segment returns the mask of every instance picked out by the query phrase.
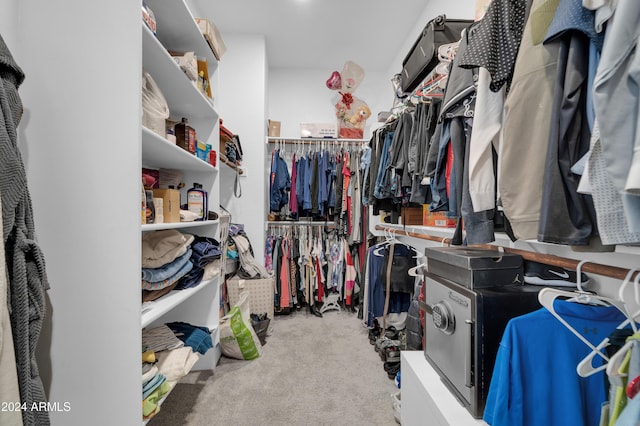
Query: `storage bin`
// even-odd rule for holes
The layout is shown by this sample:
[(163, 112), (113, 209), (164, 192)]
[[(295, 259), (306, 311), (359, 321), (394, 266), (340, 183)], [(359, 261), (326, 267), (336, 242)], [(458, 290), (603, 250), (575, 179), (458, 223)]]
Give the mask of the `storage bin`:
[(163, 207), (162, 214), (164, 219), (164, 223), (171, 223), (180, 222), (180, 191), (173, 189), (153, 189), (153, 197), (163, 199)]
[(262, 279), (256, 279), (246, 280), (235, 276), (227, 280), (227, 286), (228, 298), (230, 307), (234, 305), (238, 302), (242, 292), (249, 292), (250, 312), (258, 315), (266, 312), (269, 319), (274, 318), (274, 297), (275, 281), (273, 277)]
[(401, 209), (401, 213), (400, 217), (402, 221), (402, 224), (407, 225), (423, 225), (423, 211), (422, 207), (404, 207)]
[(433, 212), (429, 211), (429, 205), (423, 205), (423, 212), (422, 225), (427, 226), (449, 228), (455, 228), (457, 224), (457, 220), (454, 218), (447, 217), (447, 213), (443, 211)]

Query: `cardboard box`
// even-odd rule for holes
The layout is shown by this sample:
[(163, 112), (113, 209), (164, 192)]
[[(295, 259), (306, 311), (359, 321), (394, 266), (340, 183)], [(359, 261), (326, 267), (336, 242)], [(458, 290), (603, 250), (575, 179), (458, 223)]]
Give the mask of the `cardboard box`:
[(280, 137), (281, 122), (279, 121), (268, 120), (268, 136), (271, 137)]
[(153, 189), (153, 197), (158, 198), (162, 198), (163, 202), (163, 213), (164, 223), (169, 223), (180, 222), (180, 191), (173, 189)]
[(402, 207), (401, 210), (400, 219), (402, 224), (407, 225), (423, 225), (423, 207)]
[(301, 138), (338, 138), (338, 127), (337, 123), (300, 123)]
[(221, 35), (219, 31), (215, 25), (209, 21), (205, 19), (201, 18), (195, 18), (196, 24), (197, 22), (199, 28), (205, 39), (209, 45), (215, 56), (219, 60), (226, 51), (226, 47)]
[(447, 217), (447, 213), (443, 211), (435, 212), (430, 212), (428, 209), (428, 205), (423, 205), (423, 225), (428, 226), (448, 228), (455, 228), (457, 223), (457, 219)]
[(275, 278), (255, 279), (247, 280), (240, 278), (237, 275), (227, 280), (227, 289), (230, 308), (237, 303), (242, 292), (248, 292), (249, 296), (250, 312), (257, 314), (267, 313), (268, 318), (274, 319), (274, 302), (275, 282)]
[(199, 140), (196, 143), (196, 151), (195, 155), (200, 159), (205, 162), (209, 163), (209, 151), (208, 147), (210, 147), (210, 146)]

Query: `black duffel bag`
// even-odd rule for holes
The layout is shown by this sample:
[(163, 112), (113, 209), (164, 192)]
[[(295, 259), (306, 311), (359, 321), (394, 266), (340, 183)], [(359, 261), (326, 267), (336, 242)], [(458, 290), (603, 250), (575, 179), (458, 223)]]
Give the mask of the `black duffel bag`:
[(440, 15), (429, 21), (403, 61), (403, 69), (401, 75), (401, 88), (404, 93), (408, 94), (418, 87), (424, 79), (435, 67), (439, 63), (438, 54), (438, 47), (444, 44), (458, 42), (461, 38), (462, 29), (470, 27), (474, 20), (447, 19), (445, 15)]

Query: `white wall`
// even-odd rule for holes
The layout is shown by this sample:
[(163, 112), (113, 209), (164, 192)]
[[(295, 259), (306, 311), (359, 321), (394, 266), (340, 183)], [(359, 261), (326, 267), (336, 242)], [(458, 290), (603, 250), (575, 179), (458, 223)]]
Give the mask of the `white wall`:
[[(19, 144), (26, 167), (33, 205), (37, 238), (44, 253), (51, 289), (47, 292), (51, 305), (38, 347), (39, 366), (50, 402), (70, 403), (71, 412), (50, 412), (53, 426), (131, 424), (131, 418), (140, 418), (140, 287), (132, 285), (140, 280), (140, 196), (138, 182), (140, 178), (140, 102), (141, 48), (139, 4), (125, 0), (96, 3), (77, 0), (46, 2), (29, 0), (18, 2), (0, 0), (3, 21), (14, 22), (10, 49), (27, 76), (19, 92), (25, 107), (19, 130)], [(100, 16), (101, 26), (87, 17)]]
[[(268, 118), (281, 122), (281, 137), (300, 138), (300, 122), (336, 122), (335, 105), (340, 97), (338, 93), (327, 88), (325, 83), (334, 70), (340, 71), (344, 64), (338, 63), (331, 68), (321, 69), (271, 69), (269, 75), (269, 97)], [(390, 109), (393, 101), (393, 90), (390, 78), (383, 72), (369, 72), (365, 71), (365, 77), (361, 84), (353, 94), (367, 103), (372, 112), (371, 116), (367, 121), (364, 137), (368, 139), (372, 125), (376, 127), (377, 116), (378, 112)]]
[[(281, 137), (300, 137), (299, 122), (335, 122), (335, 104), (339, 98), (337, 92), (328, 89), (325, 83), (333, 71), (342, 69), (343, 63), (336, 63), (324, 69), (271, 69), (269, 76), (268, 118), (281, 122)], [(373, 115), (367, 122), (365, 138), (370, 134), (370, 130), (377, 127), (377, 112), (390, 110), (394, 97), (391, 77), (402, 70), (402, 62), (407, 53), (428, 21), (438, 15), (445, 14), (450, 18), (461, 19), (473, 19), (475, 11), (475, 0), (428, 0), (423, 13), (417, 19), (414, 24), (409, 36), (402, 45), (398, 47), (397, 54), (386, 72), (372, 72), (365, 70), (365, 77), (361, 85), (353, 94), (368, 103)]]
[[(0, 34), (10, 49), (18, 43), (18, 21), (17, 17), (19, 13), (19, 0), (0, 0), (0, 10), (3, 10), (0, 14)], [(11, 53), (15, 56), (15, 51)]]
[(230, 168), (220, 165), (220, 203), (232, 213), (232, 222), (245, 224), (245, 229), (253, 247), (256, 259), (262, 264), (264, 260), (264, 253), (266, 209), (266, 173), (264, 164), (265, 158), (267, 71), (266, 46), (264, 37), (260, 35), (232, 35), (224, 34), (224, 40), (228, 50), (221, 60), (219, 68), (219, 110), (225, 126), (234, 133), (239, 135), (244, 153), (242, 164), (245, 174), (240, 178), (242, 187), (242, 198), (233, 197), (233, 181), (235, 174)]

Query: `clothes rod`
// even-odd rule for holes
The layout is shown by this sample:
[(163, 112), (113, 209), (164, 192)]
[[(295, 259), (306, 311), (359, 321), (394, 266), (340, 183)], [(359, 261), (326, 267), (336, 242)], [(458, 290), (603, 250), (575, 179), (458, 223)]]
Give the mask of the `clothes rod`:
[[(507, 253), (520, 255), (523, 259), (536, 262), (568, 269), (572, 270), (576, 270), (580, 261), (572, 259), (549, 254), (538, 253), (526, 250), (510, 248), (498, 245), (488, 244), (469, 245), (469, 247), (479, 248), (498, 251), (502, 248)], [(581, 272), (588, 272), (607, 277), (623, 280), (625, 279), (630, 270), (623, 268), (587, 261), (581, 267)], [(380, 225), (376, 225), (375, 230), (387, 231), (392, 234), (401, 235), (432, 241), (444, 244), (450, 244), (452, 238), (446, 238), (430, 235), (404, 231)]]
[(227, 159), (224, 155), (225, 154), (220, 154), (219, 158), (221, 163), (223, 163), (229, 167), (230, 168), (235, 170), (241, 175), (245, 172), (234, 163)]
[(353, 144), (357, 144), (368, 143), (370, 140), (360, 139), (345, 139), (323, 138), (287, 138), (269, 137), (268, 141), (269, 143), (290, 144), (316, 144), (319, 142), (326, 142), (332, 144), (340, 144), (344, 143)]
[(327, 226), (331, 227), (335, 226), (335, 222), (326, 222), (304, 221), (267, 221), (268, 226)]

